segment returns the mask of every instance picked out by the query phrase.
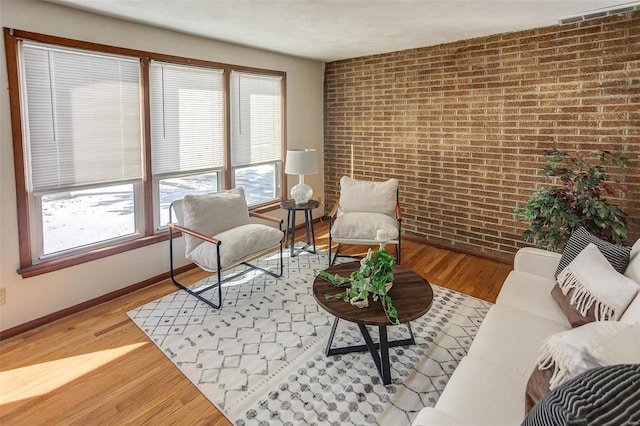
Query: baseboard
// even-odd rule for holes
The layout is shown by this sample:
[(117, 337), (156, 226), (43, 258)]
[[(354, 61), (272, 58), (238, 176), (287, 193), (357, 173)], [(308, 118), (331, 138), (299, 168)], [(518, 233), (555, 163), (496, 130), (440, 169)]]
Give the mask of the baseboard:
[(421, 235), (415, 234), (408, 232), (404, 232), (402, 237), (407, 240), (434, 247), (477, 257), (509, 265), (513, 265), (513, 256), (510, 257), (501, 255), (483, 252), (478, 250), (465, 247), (462, 247), (447, 243), (431, 240)]
[[(137, 283), (84, 302), (28, 322), (0, 332), (0, 341), (51, 323), (71, 315), (85, 310), (128, 294), (170, 278), (170, 272), (166, 272)], [(193, 263), (174, 270), (177, 275), (197, 267)]]

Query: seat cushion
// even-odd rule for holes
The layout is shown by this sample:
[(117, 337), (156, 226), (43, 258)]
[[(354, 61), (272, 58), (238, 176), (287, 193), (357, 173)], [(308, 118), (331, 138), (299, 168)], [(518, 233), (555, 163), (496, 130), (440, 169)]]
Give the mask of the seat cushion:
[[(570, 329), (569, 323), (562, 325), (533, 314), (507, 306), (496, 304), (489, 311), (481, 325), (469, 351), (469, 355), (496, 363), (506, 370), (524, 377), (525, 382), (537, 364), (538, 351), (545, 339), (553, 334)], [(523, 387), (523, 408), (524, 406), (524, 385)]]
[(397, 240), (399, 235), (398, 230), (398, 223), (395, 218), (379, 213), (371, 213), (355, 212), (353, 213), (344, 213), (338, 216), (332, 226), (331, 231), (332, 238), (339, 240), (367, 240), (375, 244), (376, 234), (378, 229), (382, 229), (386, 231), (390, 240)]
[(362, 212), (379, 213), (394, 217), (397, 203), (398, 180), (392, 179), (382, 182), (375, 182), (355, 180), (343, 175), (340, 182), (341, 186), (340, 203), (341, 210), (346, 213), (355, 212)]
[(504, 283), (497, 299), (497, 304), (508, 306), (539, 316), (567, 327), (569, 327), (568, 320), (560, 307), (550, 293), (557, 282), (553, 279), (545, 278), (524, 272), (516, 271), (511, 271)]
[(412, 423), (412, 426), (459, 426), (461, 423), (460, 419), (455, 418), (444, 412), (435, 408), (431, 407), (426, 407), (419, 411), (418, 415)]
[[(232, 266), (246, 259), (254, 256), (264, 251), (279, 245), (284, 235), (283, 231), (261, 224), (248, 224), (233, 228), (213, 236), (221, 241), (220, 250), (220, 264), (222, 269)], [(217, 265), (216, 246), (208, 241), (196, 247), (191, 253), (190, 256), (194, 263), (206, 270), (211, 271), (217, 271)]]
[(460, 420), (459, 425), (488, 425), (495, 426), (520, 424), (524, 417), (525, 409), (525, 390), (528, 377), (513, 373), (503, 368), (496, 363), (472, 356), (464, 357), (451, 377), (437, 403), (436, 408), (451, 416)]
[[(247, 205), (243, 188), (239, 187), (226, 191), (202, 195), (188, 195), (183, 198), (182, 207), (184, 218), (178, 218), (183, 226), (209, 236), (213, 236), (232, 228), (250, 223)], [(185, 234), (185, 250), (187, 257), (198, 246), (203, 243), (202, 239)]]

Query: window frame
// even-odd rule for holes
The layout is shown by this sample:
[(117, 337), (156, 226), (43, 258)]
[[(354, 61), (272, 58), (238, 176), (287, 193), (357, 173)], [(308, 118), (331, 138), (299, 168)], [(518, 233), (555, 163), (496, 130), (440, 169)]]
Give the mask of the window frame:
[[(287, 145), (286, 122), (287, 113), (286, 72), (273, 70), (227, 64), (205, 60), (126, 48), (7, 28), (3, 28), (9, 88), (9, 100), (14, 160), (20, 265), (17, 272), (25, 278), (50, 272), (168, 240), (168, 231), (164, 228), (156, 229), (157, 222), (155, 204), (160, 204), (151, 168), (150, 77), (150, 61), (154, 60), (185, 65), (194, 65), (222, 69), (224, 73), (224, 164), (221, 172), (222, 188), (231, 188), (234, 177), (230, 159), (231, 140), (229, 108), (230, 100), (230, 71), (239, 71), (281, 77), (281, 158), (278, 169), (280, 199), (287, 199), (283, 164)], [(142, 186), (142, 222), (139, 229), (141, 236), (103, 245), (66, 256), (35, 262), (33, 255), (35, 226), (42, 226), (33, 221), (34, 195), (28, 189), (24, 150), (25, 144), (22, 111), (23, 98), (20, 77), (19, 42), (24, 39), (49, 44), (133, 57), (140, 61), (141, 122), (142, 164), (143, 169)], [(279, 199), (275, 202), (258, 205), (252, 209), (263, 212), (279, 208)]]

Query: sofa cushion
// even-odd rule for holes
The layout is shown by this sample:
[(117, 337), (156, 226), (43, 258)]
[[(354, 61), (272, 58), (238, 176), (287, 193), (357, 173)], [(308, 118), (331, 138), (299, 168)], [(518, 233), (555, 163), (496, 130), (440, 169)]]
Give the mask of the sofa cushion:
[[(538, 351), (544, 339), (556, 333), (570, 329), (569, 324), (564, 325), (548, 320), (536, 315), (507, 306), (496, 304), (489, 311), (481, 325), (469, 351), (469, 355), (492, 362), (511, 372), (522, 376), (525, 383), (531, 372), (537, 365)], [(524, 385), (521, 391), (524, 398)], [(524, 408), (524, 399), (522, 403)]]
[(455, 418), (448, 414), (440, 410), (433, 407), (425, 407), (419, 412), (417, 417), (412, 421), (412, 426), (460, 426), (461, 422), (460, 419)]
[(578, 327), (588, 323), (596, 321), (595, 314), (595, 306), (591, 306), (588, 310), (586, 315), (582, 315), (570, 302), (575, 290), (572, 289), (565, 295), (556, 283), (551, 292), (551, 295), (563, 312), (572, 328)]
[(555, 274), (556, 278), (562, 270), (570, 264), (587, 245), (591, 243), (595, 244), (600, 251), (611, 264), (618, 272), (623, 273), (628, 265), (631, 251), (631, 247), (628, 247), (612, 244), (597, 237), (588, 232), (585, 228), (581, 227), (573, 232), (563, 252)]
[(511, 271), (507, 277), (497, 298), (497, 304), (507, 306), (539, 316), (562, 325), (569, 329), (569, 323), (567, 318), (553, 298), (550, 292), (557, 282), (552, 278), (547, 278), (519, 271)]
[(572, 288), (574, 291), (569, 302), (581, 315), (586, 316), (590, 307), (595, 306), (595, 320), (618, 320), (637, 293), (638, 289), (637, 283), (618, 272), (614, 268), (600, 251), (595, 244), (589, 243), (567, 267), (561, 271), (558, 277), (558, 284), (565, 296)]
[(633, 280), (640, 285), (640, 238), (634, 245), (632, 249), (630, 261), (624, 273), (625, 276)]
[(463, 358), (455, 370), (436, 404), (436, 408), (460, 420), (459, 425), (488, 425), (495, 426), (508, 425), (512, 426), (520, 423), (524, 417), (524, 397), (527, 377), (506, 370), (496, 363), (472, 356), (468, 356)]
[(629, 305), (623, 314), (620, 319), (621, 322), (630, 323), (640, 322), (640, 293), (635, 295), (635, 297)]

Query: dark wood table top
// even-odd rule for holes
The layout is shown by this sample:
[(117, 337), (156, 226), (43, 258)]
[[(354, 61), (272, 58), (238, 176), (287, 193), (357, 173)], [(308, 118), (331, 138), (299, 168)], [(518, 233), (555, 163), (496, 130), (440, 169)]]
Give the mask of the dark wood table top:
[[(389, 291), (394, 306), (397, 310), (400, 323), (407, 323), (425, 314), (431, 307), (433, 300), (433, 291), (427, 280), (411, 270), (399, 265), (394, 265), (395, 270), (393, 286)], [(328, 312), (342, 319), (359, 324), (379, 326), (391, 325), (379, 300), (375, 302), (369, 297), (369, 306), (365, 308), (359, 308), (341, 300), (333, 298), (326, 300), (325, 294), (334, 295), (344, 290), (344, 287), (337, 287), (320, 277), (316, 277), (313, 284), (313, 293), (319, 305)], [(343, 277), (347, 277), (360, 267), (360, 262), (356, 261), (332, 266), (326, 270), (332, 274), (338, 274)]]
[(300, 204), (296, 204), (293, 199), (288, 199), (290, 200), (285, 200), (280, 203), (281, 208), (288, 210), (309, 210), (317, 208), (321, 205), (318, 200), (310, 200), (306, 203)]

